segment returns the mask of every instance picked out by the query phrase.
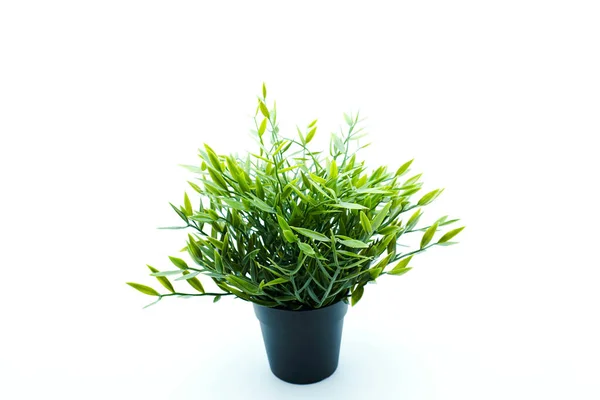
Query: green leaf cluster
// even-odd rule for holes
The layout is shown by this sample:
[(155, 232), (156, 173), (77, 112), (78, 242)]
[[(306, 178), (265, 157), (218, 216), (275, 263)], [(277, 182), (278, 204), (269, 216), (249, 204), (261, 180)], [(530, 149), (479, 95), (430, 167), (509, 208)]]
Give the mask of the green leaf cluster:
[[(171, 205), (184, 224), (173, 229), (190, 229), (185, 249), (193, 263), (193, 268), (180, 258), (170, 257), (176, 269), (162, 272), (150, 267), (151, 273), (169, 293), (163, 294), (145, 285), (128, 283), (144, 294), (162, 298), (166, 296), (214, 296), (215, 303), (224, 295), (232, 295), (264, 306), (295, 310), (325, 307), (342, 300), (355, 304), (362, 298), (366, 284), (374, 282), (383, 275), (401, 275), (409, 271), (413, 256), (437, 245), (449, 245), (463, 227), (447, 231), (434, 240), (443, 227), (458, 221), (444, 216), (429, 226), (417, 227), (425, 208), (444, 191), (438, 188), (421, 196), (421, 174), (409, 175), (412, 160), (403, 163), (393, 172), (383, 165), (372, 171), (358, 157), (358, 152), (367, 145), (358, 144), (364, 133), (358, 115), (344, 114), (346, 125), (340, 134), (331, 134), (328, 152), (310, 149), (309, 143), (319, 133), (316, 119), (304, 129), (297, 127), (297, 135), (289, 138), (280, 134), (275, 103), (269, 108), (265, 86), (258, 98), (255, 118), (257, 150), (242, 157), (219, 154), (208, 145), (199, 150), (199, 166), (187, 166), (196, 176), (189, 184), (199, 198), (194, 206), (187, 193), (181, 206)], [(406, 252), (400, 240), (411, 234), (421, 235), (419, 248)], [(176, 291), (168, 277), (185, 282), (196, 291), (191, 294)], [(197, 276), (209, 277), (220, 291), (214, 293), (206, 292)]]

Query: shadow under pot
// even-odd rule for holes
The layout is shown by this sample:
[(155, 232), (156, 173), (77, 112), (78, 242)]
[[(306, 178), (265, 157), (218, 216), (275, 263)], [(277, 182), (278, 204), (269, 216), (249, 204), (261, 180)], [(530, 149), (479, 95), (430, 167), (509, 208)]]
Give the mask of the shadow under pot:
[(332, 375), (337, 370), (343, 326), (343, 320), (348, 308), (348, 303), (341, 301), (332, 305), (314, 310), (292, 311), (266, 307), (257, 304), (253, 304), (256, 316), (260, 322), (264, 342), (270, 367), (274, 375), (286, 382), (297, 384), (308, 384), (318, 382)]

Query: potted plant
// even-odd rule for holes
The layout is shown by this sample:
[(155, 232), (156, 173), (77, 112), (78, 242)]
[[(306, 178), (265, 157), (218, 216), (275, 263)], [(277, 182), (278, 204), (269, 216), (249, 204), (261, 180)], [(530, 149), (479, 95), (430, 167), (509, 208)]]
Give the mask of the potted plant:
[[(349, 303), (353, 306), (359, 302), (367, 285), (386, 275), (399, 276), (409, 271), (412, 257), (434, 246), (448, 246), (463, 227), (450, 230), (437, 236), (441, 228), (457, 221), (443, 216), (428, 226), (417, 227), (424, 208), (442, 193), (440, 188), (418, 196), (422, 186), (419, 174), (406, 178), (412, 159), (390, 172), (384, 165), (368, 173), (365, 163), (357, 158), (358, 141), (363, 135), (358, 115), (344, 115), (347, 128), (344, 134), (332, 134), (328, 154), (308, 148), (317, 131), (317, 120), (310, 123), (304, 131), (299, 129), (295, 137), (284, 137), (279, 132), (276, 107), (267, 107), (266, 90), (264, 84), (255, 115), (258, 150), (243, 157), (218, 155), (208, 144), (199, 150), (199, 166), (188, 166), (197, 176), (190, 186), (201, 197), (194, 205), (186, 193), (181, 207), (171, 205), (184, 224), (173, 229), (190, 229), (185, 248), (192, 262), (176, 257), (169, 257), (175, 267), (162, 272), (149, 265), (150, 273), (168, 292), (160, 293), (151, 287), (136, 283), (127, 283), (142, 293), (157, 297), (155, 303), (168, 296), (212, 296), (215, 303), (224, 296), (233, 296), (252, 303), (260, 324), (272, 373), (285, 381), (295, 383), (313, 383), (330, 376), (337, 368), (343, 322)], [(413, 234), (421, 235), (415, 250), (399, 249), (399, 240)], [(198, 276), (209, 277), (218, 289), (206, 291)], [(178, 283), (185, 281), (192, 292), (176, 290), (171, 279)]]

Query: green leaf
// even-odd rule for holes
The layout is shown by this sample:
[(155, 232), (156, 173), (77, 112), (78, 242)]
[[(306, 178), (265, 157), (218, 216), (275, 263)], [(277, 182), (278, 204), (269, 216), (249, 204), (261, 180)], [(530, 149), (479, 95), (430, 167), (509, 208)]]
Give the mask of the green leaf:
[(438, 240), (438, 244), (447, 242), (453, 238), (465, 228), (464, 225), (463, 227), (457, 228), (449, 231), (445, 234)]
[(267, 97), (267, 91), (265, 83), (263, 81), (262, 88), (263, 99)]
[(322, 185), (326, 183), (327, 181), (321, 177), (313, 173), (310, 173), (310, 178), (314, 181)]
[(353, 290), (351, 297), (351, 305), (354, 306), (359, 302), (363, 295), (364, 291), (364, 286), (362, 285), (357, 287)]
[(333, 207), (349, 209), (357, 210), (362, 209), (367, 209), (369, 208), (365, 206), (360, 204), (347, 202), (338, 202), (340, 203), (330, 204)]
[(417, 204), (420, 206), (422, 206), (426, 205), (430, 203), (438, 197), (443, 191), (443, 189), (436, 189), (426, 194), (419, 200)]
[(283, 232), (284, 237), (289, 243), (293, 243), (297, 241), (298, 239), (296, 235), (290, 230), (286, 229), (284, 229)]
[(372, 228), (373, 230), (377, 230), (388, 215), (392, 204), (389, 202), (384, 205), (384, 206), (376, 215), (373, 219), (372, 222)]
[(369, 269), (369, 273), (372, 280), (373, 280), (377, 279), (380, 275), (383, 269), (384, 268), (379, 267), (377, 268), (373, 268)]
[(262, 283), (259, 285), (261, 289), (262, 288), (272, 286), (284, 283), (289, 282), (289, 279), (285, 278), (277, 278), (273, 280), (266, 283)]
[(252, 204), (261, 210), (267, 212), (271, 213), (275, 213), (275, 210), (270, 206), (266, 203), (260, 199), (256, 197), (253, 197), (251, 201)]
[(220, 295), (218, 295), (213, 298), (213, 303), (214, 303), (218, 302), (221, 298), (222, 296)]
[(246, 208), (243, 203), (237, 201), (229, 198), (222, 198), (221, 200), (229, 206), (230, 208), (238, 210), (246, 210)]
[(406, 267), (408, 268), (404, 268), (398, 269), (394, 268), (393, 270), (388, 273), (388, 274), (392, 275), (399, 276), (404, 274), (412, 269), (411, 267)]
[[(161, 285), (171, 292), (173, 293), (175, 292), (173, 287), (169, 280), (166, 278), (167, 277), (154, 275)], [(149, 265), (147, 265), (147, 266), (153, 274), (155, 273), (159, 273), (159, 271), (153, 267)]]
[(282, 230), (290, 230), (290, 227), (286, 220), (280, 215), (278, 213), (277, 216), (278, 223)]
[(150, 275), (155, 277), (168, 276), (174, 275), (178, 275), (182, 274), (182, 270), (173, 270), (169, 271), (165, 271), (152, 273)]
[(203, 191), (199, 186), (192, 182), (188, 181), (188, 184), (198, 193), (203, 194)]
[(309, 129), (313, 127), (317, 123), (318, 119), (315, 119), (315, 120), (311, 122), (308, 126)]
[(179, 258), (169, 256), (169, 258), (174, 265), (181, 269), (185, 269), (184, 270), (189, 268), (186, 262), (183, 260)]
[(308, 229), (296, 227), (291, 226), (293, 227), (290, 228), (301, 234), (314, 240), (328, 242), (331, 240), (326, 236), (320, 233)]
[(352, 117), (345, 113), (343, 115), (346, 123), (350, 126), (354, 125), (353, 124)]
[(360, 221), (364, 231), (368, 234), (370, 235), (372, 232), (372, 228), (371, 223), (369, 219), (366, 214), (362, 211), (360, 211)]
[(415, 227), (419, 220), (422, 214), (422, 210), (420, 209), (418, 209), (409, 219), (406, 225), (406, 230), (411, 230)]
[(173, 209), (179, 216), (179, 217), (187, 223), (189, 222), (188, 217), (179, 209), (171, 203), (169, 203), (170, 205)]
[(226, 190), (228, 190), (228, 186), (222, 175), (222, 172), (218, 171), (211, 167), (208, 168), (209, 175), (214, 183), (215, 183), (220, 187)]
[(248, 294), (254, 295), (258, 295), (262, 294), (261, 288), (257, 285), (239, 277), (232, 275), (228, 275), (224, 278), (226, 278), (227, 282)]
[(334, 148), (339, 152), (337, 153), (343, 154), (345, 150), (344, 144), (341, 138), (333, 133), (331, 138), (333, 142), (334, 146)]
[(261, 101), (260, 100), (259, 105), (260, 110), (264, 117), (268, 119), (270, 116), (269, 111), (265, 104)]
[(405, 273), (407, 268), (408, 263), (410, 262), (413, 256), (411, 255), (401, 260), (396, 264), (392, 270), (388, 272), (388, 274), (395, 275), (399, 275)]
[(429, 244), (433, 237), (438, 227), (438, 226), (437, 222), (436, 222), (426, 230), (423, 236), (420, 245), (420, 249), (424, 248), (427, 244)]
[(338, 174), (338, 170), (336, 161), (335, 160), (332, 160), (330, 164), (329, 169), (328, 175), (329, 179), (333, 179), (337, 178)]
[(344, 240), (342, 239), (338, 239), (336, 240), (345, 246), (352, 248), (368, 248), (369, 244), (363, 242), (355, 239), (348, 239)]
[(221, 164), (217, 155), (211, 147), (206, 144), (204, 146), (209, 159), (210, 163), (214, 169), (220, 173), (223, 173), (222, 169)]
[(392, 234), (394, 234), (401, 230), (402, 229), (398, 226), (393, 225), (390, 225), (378, 230), (378, 233), (385, 236)]
[(316, 255), (316, 254), (314, 250), (309, 244), (298, 241), (297, 244), (301, 251), (307, 255), (313, 257)]
[(421, 178), (422, 174), (420, 173), (408, 179), (404, 184), (402, 188), (404, 189), (405, 188), (414, 184)]
[(397, 171), (395, 175), (396, 176), (401, 176), (405, 173), (406, 173), (410, 166), (414, 160), (415, 159), (410, 159), (412, 160), (408, 161), (400, 166)]
[[(190, 277), (186, 279), (189, 284), (196, 290), (201, 293), (205, 293), (203, 286), (199, 280), (199, 279), (194, 276)], [(184, 271), (183, 274), (186, 275), (191, 275), (188, 271)]]
[(184, 208), (186, 216), (188, 216), (188, 217), (193, 214), (192, 206), (189, 198), (187, 194), (188, 193), (184, 193)]
[(191, 279), (198, 275), (201, 272), (197, 271), (188, 272), (190, 271), (184, 271), (183, 275), (180, 277), (175, 279), (176, 281), (187, 280)]
[(131, 282), (127, 282), (128, 285), (139, 291), (144, 294), (154, 296), (160, 296), (160, 295), (157, 291), (150, 287), (140, 284)]
[(358, 188), (355, 192), (355, 193), (360, 194), (392, 194), (395, 192), (391, 190), (386, 190), (374, 188)]
[(258, 134), (261, 138), (266, 130), (267, 124), (268, 121), (267, 118), (264, 118), (260, 125), (258, 129)]
[[(305, 141), (306, 145), (307, 144), (312, 140), (315, 135), (317, 128), (315, 127), (311, 129), (306, 136)], [(316, 122), (316, 121), (317, 120), (313, 121)]]

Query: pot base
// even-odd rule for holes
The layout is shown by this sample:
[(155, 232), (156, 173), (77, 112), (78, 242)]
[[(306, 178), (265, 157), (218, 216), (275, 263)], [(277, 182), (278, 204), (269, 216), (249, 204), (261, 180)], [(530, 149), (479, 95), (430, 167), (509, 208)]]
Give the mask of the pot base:
[(343, 302), (338, 303), (319, 309), (304, 311), (293, 311), (270, 308), (254, 304), (255, 312), (260, 322), (265, 346), (271, 370), (275, 376), (288, 383), (301, 384), (309, 384), (321, 381), (329, 377), (337, 370), (343, 325), (343, 318), (349, 306)]

